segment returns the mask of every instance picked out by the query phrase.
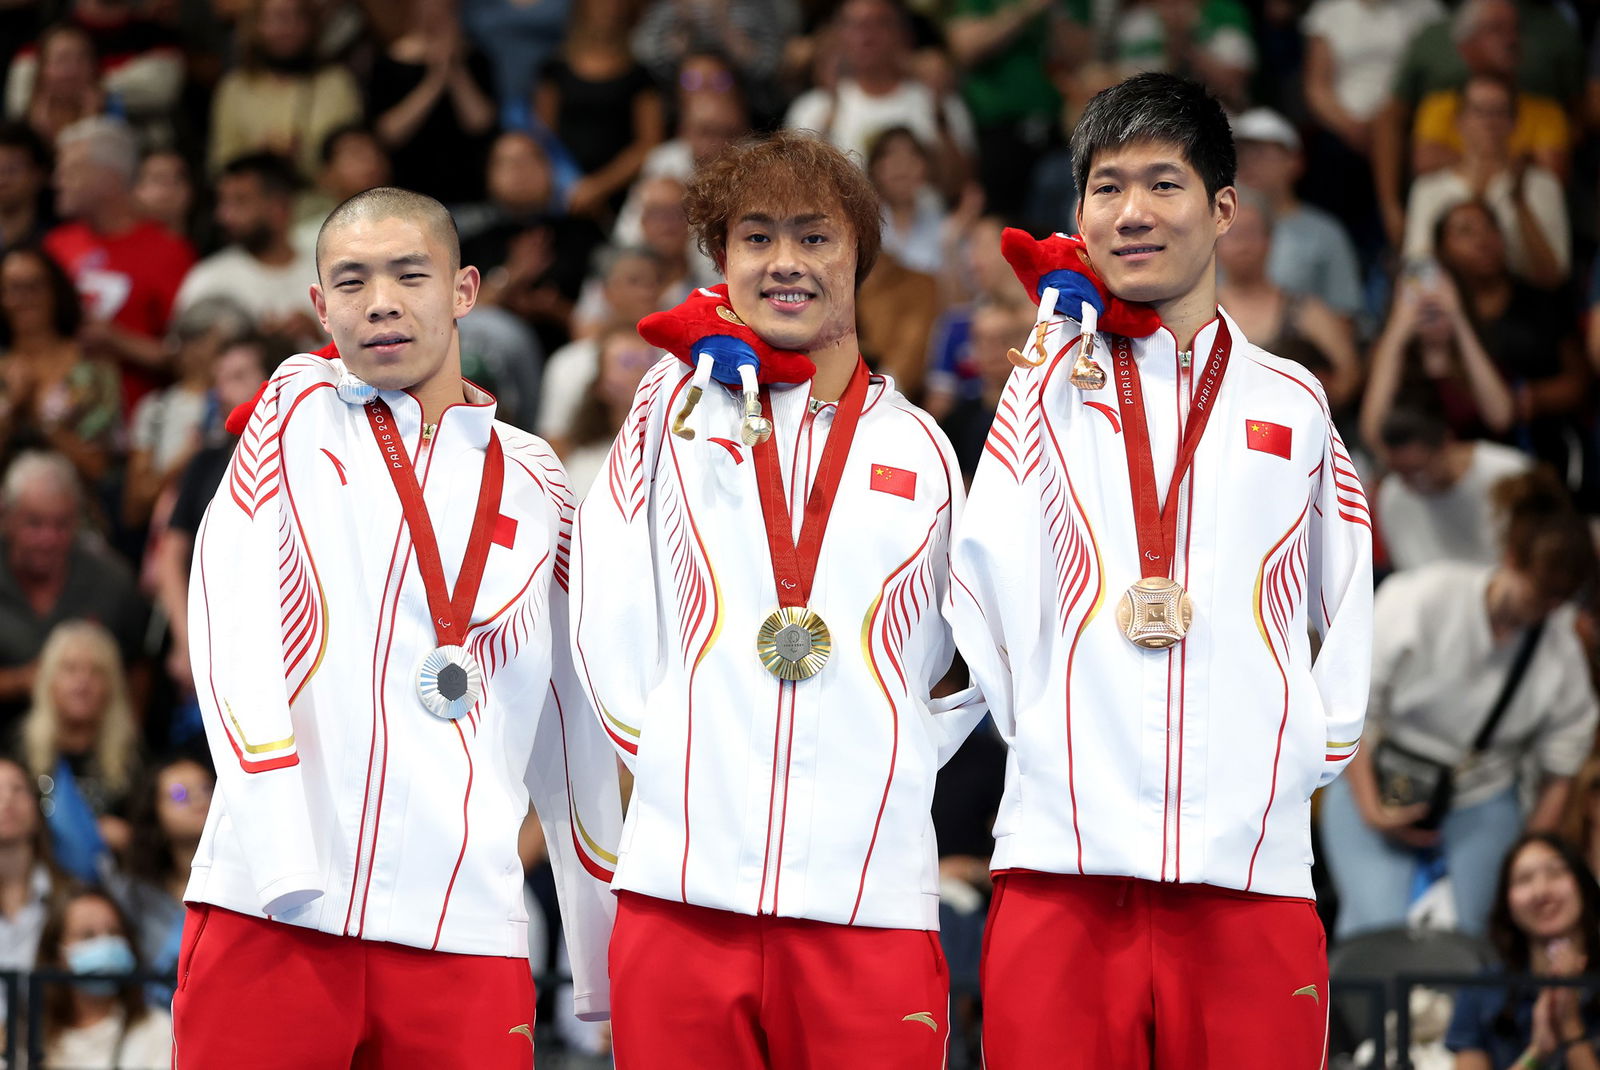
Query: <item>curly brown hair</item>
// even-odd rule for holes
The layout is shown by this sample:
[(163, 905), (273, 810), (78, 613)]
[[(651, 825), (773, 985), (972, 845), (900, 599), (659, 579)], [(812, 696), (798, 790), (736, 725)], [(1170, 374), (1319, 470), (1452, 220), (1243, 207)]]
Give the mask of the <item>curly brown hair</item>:
[(877, 194), (865, 172), (845, 154), (812, 134), (786, 130), (740, 141), (695, 171), (688, 184), (683, 206), (700, 248), (721, 269), (725, 268), (729, 224), (745, 212), (756, 210), (781, 218), (819, 209), (841, 216), (856, 240), (856, 283), (858, 287), (874, 266), (881, 246), (881, 212)]

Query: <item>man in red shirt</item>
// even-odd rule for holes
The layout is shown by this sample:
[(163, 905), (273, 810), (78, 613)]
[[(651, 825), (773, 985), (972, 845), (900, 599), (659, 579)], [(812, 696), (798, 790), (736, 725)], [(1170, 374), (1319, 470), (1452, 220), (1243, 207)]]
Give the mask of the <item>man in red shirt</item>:
[(55, 181), (59, 215), (66, 221), (46, 234), (43, 247), (76, 281), (87, 315), (79, 338), (88, 353), (116, 361), (122, 371), (124, 413), (157, 384), (167, 359), (161, 345), (177, 290), (196, 257), (188, 241), (138, 214), (131, 194), (138, 164), (138, 146), (132, 131), (119, 120), (96, 116), (70, 125), (59, 135)]

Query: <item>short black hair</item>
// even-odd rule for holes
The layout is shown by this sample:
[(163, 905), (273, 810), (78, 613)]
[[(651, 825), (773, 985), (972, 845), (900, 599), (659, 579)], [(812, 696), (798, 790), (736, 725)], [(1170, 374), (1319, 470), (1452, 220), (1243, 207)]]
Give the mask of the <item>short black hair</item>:
[(1384, 447), (1391, 450), (1414, 446), (1437, 449), (1446, 444), (1452, 432), (1442, 413), (1430, 406), (1414, 405), (1396, 405), (1386, 416), (1379, 430), (1379, 438)]
[(1212, 202), (1220, 190), (1235, 183), (1236, 153), (1231, 125), (1221, 103), (1199, 83), (1174, 75), (1149, 71), (1127, 79), (1096, 94), (1086, 106), (1071, 139), (1074, 175), (1080, 200), (1084, 198), (1092, 161), (1099, 151), (1147, 141), (1175, 144), (1200, 177)]
[(461, 251), (459, 231), (453, 216), (441, 202), (427, 195), (396, 187), (377, 187), (356, 194), (344, 201), (327, 216), (319, 229), (316, 242), (316, 258), (319, 275), (322, 267), (325, 238), (331, 232), (359, 219), (375, 220), (393, 218), (410, 220), (433, 232), (434, 236), (444, 245), (452, 274), (461, 268)]
[(21, 121), (0, 122), (0, 148), (21, 149), (27, 153), (36, 169), (48, 174), (52, 169), (52, 152), (49, 144), (28, 123)]
[(293, 162), (281, 155), (269, 152), (251, 152), (234, 158), (224, 165), (220, 173), (220, 178), (247, 176), (256, 177), (264, 193), (279, 197), (293, 197), (300, 191), (301, 184), (298, 172)]

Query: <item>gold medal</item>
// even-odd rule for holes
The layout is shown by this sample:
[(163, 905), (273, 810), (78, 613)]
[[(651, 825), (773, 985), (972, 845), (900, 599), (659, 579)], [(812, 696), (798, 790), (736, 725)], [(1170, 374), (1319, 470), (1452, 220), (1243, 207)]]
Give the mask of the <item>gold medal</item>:
[(783, 607), (770, 614), (762, 624), (757, 634), (757, 650), (763, 664), (774, 675), (785, 680), (801, 680), (813, 676), (826, 664), (831, 652), (831, 637), (825, 622), (815, 613), (803, 607)]
[(1193, 610), (1192, 603), (1184, 587), (1171, 579), (1157, 576), (1143, 578), (1129, 588), (1117, 606), (1117, 619), (1129, 641), (1145, 649), (1165, 649), (1183, 640), (1192, 621)]

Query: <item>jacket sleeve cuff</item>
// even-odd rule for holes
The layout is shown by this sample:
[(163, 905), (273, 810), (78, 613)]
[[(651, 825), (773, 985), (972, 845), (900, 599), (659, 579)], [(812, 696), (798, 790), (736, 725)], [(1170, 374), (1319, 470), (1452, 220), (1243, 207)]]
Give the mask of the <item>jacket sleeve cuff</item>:
[(325, 893), (321, 886), (322, 874), (316, 871), (305, 871), (289, 874), (276, 879), (259, 889), (263, 912), (269, 915), (279, 915), (298, 908), (319, 898)]
[(611, 1018), (608, 991), (580, 993), (574, 991), (574, 1008), (576, 1016), (580, 1021), (588, 1022), (607, 1021)]

